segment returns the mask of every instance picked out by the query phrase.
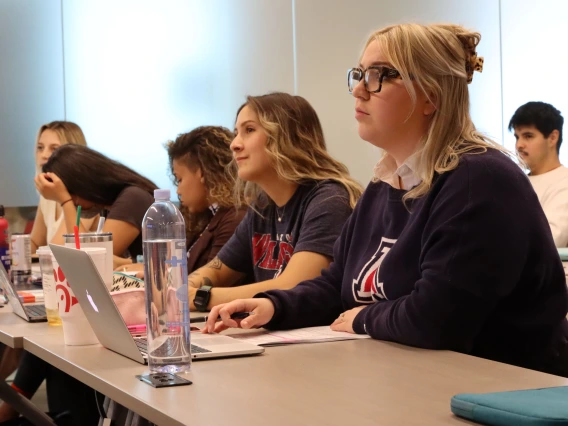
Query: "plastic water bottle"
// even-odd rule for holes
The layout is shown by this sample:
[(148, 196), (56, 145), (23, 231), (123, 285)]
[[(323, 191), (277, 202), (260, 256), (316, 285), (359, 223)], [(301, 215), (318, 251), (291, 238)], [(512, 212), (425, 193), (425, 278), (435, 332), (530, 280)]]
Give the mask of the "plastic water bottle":
[(170, 200), (170, 191), (166, 189), (154, 190), (155, 203), (146, 212), (143, 222), (142, 230), (144, 261), (147, 321), (148, 361), (150, 371), (175, 373), (189, 370), (191, 365), (190, 340), (190, 329), (185, 232), (185, 224), (182, 214)]

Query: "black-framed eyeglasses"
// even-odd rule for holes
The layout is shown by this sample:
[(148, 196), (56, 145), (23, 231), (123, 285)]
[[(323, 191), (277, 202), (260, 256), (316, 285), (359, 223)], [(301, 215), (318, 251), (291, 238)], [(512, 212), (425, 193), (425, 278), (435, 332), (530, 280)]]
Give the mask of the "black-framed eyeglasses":
[(365, 88), (369, 93), (377, 93), (381, 91), (383, 80), (387, 78), (403, 79), (401, 75), (397, 70), (383, 66), (371, 66), (364, 70), (360, 68), (350, 68), (347, 73), (348, 88), (350, 95), (361, 80), (363, 80)]

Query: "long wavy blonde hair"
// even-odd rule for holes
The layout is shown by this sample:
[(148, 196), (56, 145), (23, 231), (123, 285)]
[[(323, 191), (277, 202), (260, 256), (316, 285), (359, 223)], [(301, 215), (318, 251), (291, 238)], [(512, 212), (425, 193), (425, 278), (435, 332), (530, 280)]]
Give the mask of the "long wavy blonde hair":
[(405, 200), (419, 198), (428, 192), (436, 175), (450, 171), (457, 168), (461, 155), (486, 152), (489, 148), (501, 151), (513, 158), (514, 156), (497, 143), (477, 131), (471, 119), (468, 86), (478, 59), (476, 49), (481, 37), (480, 33), (470, 31), (459, 25), (445, 24), (422, 25), (418, 24), (400, 24), (381, 29), (370, 36), (364, 48), (376, 41), (389, 62), (399, 71), (411, 99), (415, 104), (417, 97), (416, 90), (423, 92), (436, 107), (427, 131), (421, 142), (418, 169), (422, 182), (404, 196)]
[[(336, 160), (328, 153), (320, 121), (313, 107), (302, 97), (279, 92), (259, 96), (249, 96), (246, 103), (239, 108), (237, 116), (246, 105), (255, 112), (267, 136), (266, 151), (274, 168), (281, 179), (300, 184), (310, 181), (332, 180), (344, 186), (348, 193), (351, 207), (354, 207), (362, 192), (362, 188), (349, 174), (347, 167), (342, 163)], [(257, 184), (237, 178), (235, 189), (236, 197), (252, 206), (258, 206), (259, 195), (263, 192)]]

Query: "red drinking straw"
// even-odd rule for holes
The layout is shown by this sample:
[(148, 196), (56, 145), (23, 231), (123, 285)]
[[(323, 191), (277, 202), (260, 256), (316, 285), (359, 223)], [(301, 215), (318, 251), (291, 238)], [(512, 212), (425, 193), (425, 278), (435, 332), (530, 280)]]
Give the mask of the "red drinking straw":
[(77, 209), (76, 224), (74, 227), (74, 231), (75, 243), (76, 249), (80, 249), (79, 230), (80, 218), (81, 210), (81, 206), (78, 206)]

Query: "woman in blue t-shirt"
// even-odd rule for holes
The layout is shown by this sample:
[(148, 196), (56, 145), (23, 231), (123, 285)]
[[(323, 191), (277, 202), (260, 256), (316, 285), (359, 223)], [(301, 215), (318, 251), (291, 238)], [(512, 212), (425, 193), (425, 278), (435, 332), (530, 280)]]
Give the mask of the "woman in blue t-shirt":
[[(407, 24), (384, 28), (370, 36), (358, 66), (348, 71), (349, 90), (353, 93), (360, 137), (386, 152), (375, 169), (375, 179), (369, 184), (334, 248), (334, 263), (317, 278), (303, 282), (290, 291), (267, 291), (254, 299), (240, 300), (212, 309), (206, 328), (207, 332), (238, 325), (229, 315), (240, 310), (255, 314), (240, 322), (241, 327), (293, 328), (329, 324), (333, 330), (344, 331), (423, 348), (451, 350), (568, 377), (568, 300), (565, 276), (546, 218), (528, 179), (503, 148), (476, 131), (470, 116), (468, 86), (474, 72), (482, 69), (483, 60), (475, 52), (481, 36), (456, 25), (429, 25)], [(225, 324), (214, 325), (219, 313)]]
[[(236, 135), (231, 145), (235, 162), (238, 168), (238, 177), (235, 190), (241, 201), (249, 205), (249, 211), (231, 238), (212, 261), (189, 276), (190, 300), (198, 310), (206, 310), (217, 304), (244, 297), (250, 297), (261, 291), (292, 288), (301, 281), (315, 277), (333, 260), (333, 246), (361, 193), (361, 187), (349, 175), (346, 167), (331, 157), (327, 151), (319, 118), (313, 108), (304, 98), (283, 93), (273, 93), (268, 95), (247, 98), (247, 102), (238, 110), (235, 128)], [(245, 281), (253, 284), (235, 286)]]

